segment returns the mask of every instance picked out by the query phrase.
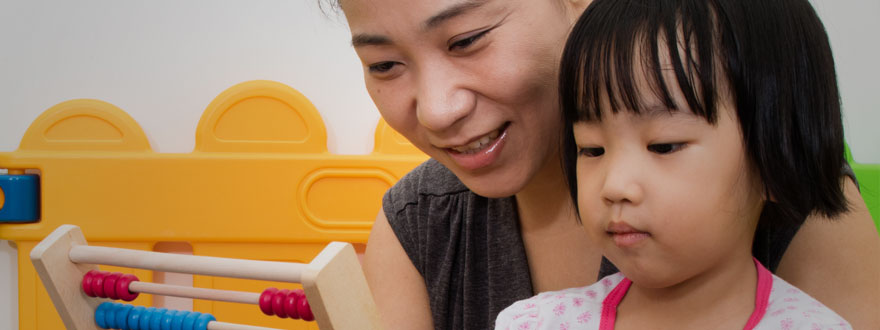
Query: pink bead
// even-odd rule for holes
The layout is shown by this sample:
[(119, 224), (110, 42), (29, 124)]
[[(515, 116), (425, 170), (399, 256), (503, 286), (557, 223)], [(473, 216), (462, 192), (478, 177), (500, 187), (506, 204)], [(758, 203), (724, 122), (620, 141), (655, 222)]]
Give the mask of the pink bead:
[(314, 316), (310, 308), (308, 301), (303, 297), (302, 299), (298, 299), (297, 309), (300, 316), (302, 320), (307, 321), (314, 321)]
[(132, 301), (138, 297), (139, 293), (135, 292), (131, 292), (129, 289), (131, 282), (137, 281), (139, 280), (135, 275), (131, 274), (124, 274), (117, 280), (116, 285), (115, 293), (121, 300), (126, 301)]
[(104, 291), (104, 281), (107, 275), (111, 273), (104, 271), (99, 271), (94, 275), (92, 283), (91, 281), (92, 291), (96, 297), (107, 298), (107, 296)]
[(283, 318), (287, 318), (288, 316), (284, 309), (284, 300), (287, 295), (291, 292), (287, 289), (283, 289), (274, 294), (272, 305), (274, 313), (279, 317)]
[(92, 282), (94, 281), (94, 277), (96, 270), (90, 270), (90, 271), (86, 273), (83, 277), (82, 284), (82, 288), (85, 294), (90, 297), (96, 297), (92, 289)]
[(120, 276), (123, 274), (118, 272), (114, 272), (105, 277), (103, 285), (105, 296), (110, 299), (115, 300), (119, 299), (116, 289), (116, 283)]
[(262, 312), (266, 315), (270, 316), (274, 315), (274, 310), (272, 306), (272, 302), (274, 298), (274, 294), (279, 290), (275, 288), (267, 288), (261, 293), (259, 301), (259, 305)]
[(285, 312), (290, 318), (295, 319), (300, 319), (300, 317), (297, 308), (297, 302), (302, 294), (302, 289), (296, 289), (290, 291), (288, 295), (284, 299), (284, 308)]

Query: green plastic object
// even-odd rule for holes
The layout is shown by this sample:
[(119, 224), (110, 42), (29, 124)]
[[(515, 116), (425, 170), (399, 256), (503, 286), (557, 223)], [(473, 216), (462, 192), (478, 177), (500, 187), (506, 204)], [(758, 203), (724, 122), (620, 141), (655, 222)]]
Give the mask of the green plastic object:
[(854, 171), (859, 183), (860, 191), (862, 198), (863, 198), (879, 232), (880, 232), (880, 164), (860, 164), (855, 162), (852, 157), (850, 149), (846, 145), (846, 158), (850, 165)]

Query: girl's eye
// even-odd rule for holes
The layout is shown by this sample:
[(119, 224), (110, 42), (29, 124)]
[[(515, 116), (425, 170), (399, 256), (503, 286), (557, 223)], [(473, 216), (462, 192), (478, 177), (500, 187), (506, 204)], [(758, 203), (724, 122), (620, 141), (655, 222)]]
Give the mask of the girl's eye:
[(605, 151), (603, 147), (586, 147), (579, 150), (579, 154), (586, 157), (598, 157), (604, 154)]
[(646, 148), (650, 151), (659, 154), (667, 154), (675, 152), (681, 150), (685, 145), (685, 143), (663, 143), (659, 144), (651, 144)]
[(457, 40), (453, 42), (448, 46), (450, 51), (458, 50), (462, 50), (467, 48), (487, 34), (491, 29), (487, 29), (479, 32), (473, 35), (467, 37), (463, 39)]

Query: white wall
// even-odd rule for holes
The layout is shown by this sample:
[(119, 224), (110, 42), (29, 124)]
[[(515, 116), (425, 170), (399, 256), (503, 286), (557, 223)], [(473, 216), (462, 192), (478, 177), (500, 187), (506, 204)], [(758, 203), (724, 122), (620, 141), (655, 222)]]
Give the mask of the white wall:
[[(0, 0), (0, 151), (14, 151), (30, 123), (44, 110), (60, 102), (75, 98), (94, 98), (110, 102), (132, 115), (146, 133), (154, 150), (161, 152), (189, 152), (193, 150), (195, 128), (204, 109), (215, 96), (236, 83), (256, 79), (276, 80), (300, 90), (316, 105), (327, 125), (330, 152), (346, 154), (364, 154), (372, 150), (372, 137), (378, 114), (363, 88), (360, 64), (349, 44), (349, 35), (342, 18), (324, 16), (317, 8), (317, 0), (244, 0), (134, 1), (103, 0), (53, 1), (48, 0), (26, 1)], [(847, 138), (858, 162), (880, 163), (880, 96), (880, 85), (874, 79), (880, 76), (880, 37), (875, 37), (880, 30), (880, 0), (813, 0), (830, 34), (835, 53), (843, 100)], [(0, 242), (0, 330), (17, 328), (16, 256), (13, 249)]]

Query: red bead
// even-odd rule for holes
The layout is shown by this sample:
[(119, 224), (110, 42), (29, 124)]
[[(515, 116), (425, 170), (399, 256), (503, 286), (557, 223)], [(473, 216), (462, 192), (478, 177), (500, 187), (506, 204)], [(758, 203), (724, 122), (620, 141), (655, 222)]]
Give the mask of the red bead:
[(284, 301), (286, 297), (290, 291), (287, 289), (282, 289), (274, 294), (273, 300), (272, 304), (274, 313), (279, 317), (283, 318), (287, 318), (288, 316), (284, 309)]
[(302, 294), (302, 289), (296, 289), (290, 291), (288, 295), (284, 299), (284, 308), (285, 312), (290, 318), (295, 319), (300, 319), (300, 317), (297, 309), (296, 304)]
[(259, 301), (259, 305), (262, 312), (266, 315), (270, 316), (274, 315), (274, 310), (272, 306), (272, 302), (275, 294), (279, 290), (275, 288), (267, 288), (261, 293)]
[(114, 272), (105, 277), (103, 285), (104, 289), (104, 293), (108, 299), (116, 300), (119, 299), (116, 289), (116, 283), (120, 276), (123, 274), (118, 272)]
[(94, 275), (92, 283), (91, 281), (92, 287), (92, 291), (96, 297), (104, 298), (108, 298), (104, 291), (104, 281), (107, 275), (111, 273), (104, 271), (99, 271)]
[(83, 277), (82, 284), (82, 288), (85, 294), (90, 297), (96, 297), (92, 289), (92, 282), (94, 281), (94, 277), (96, 270), (89, 270)]
[(314, 316), (310, 308), (308, 301), (303, 297), (302, 299), (298, 299), (297, 309), (300, 316), (302, 320), (307, 321), (314, 321)]
[(131, 283), (139, 280), (135, 275), (131, 274), (125, 274), (118, 278), (116, 283), (116, 287), (115, 291), (117, 296), (124, 301), (132, 301), (138, 297), (139, 293), (135, 292), (131, 292), (129, 288)]

